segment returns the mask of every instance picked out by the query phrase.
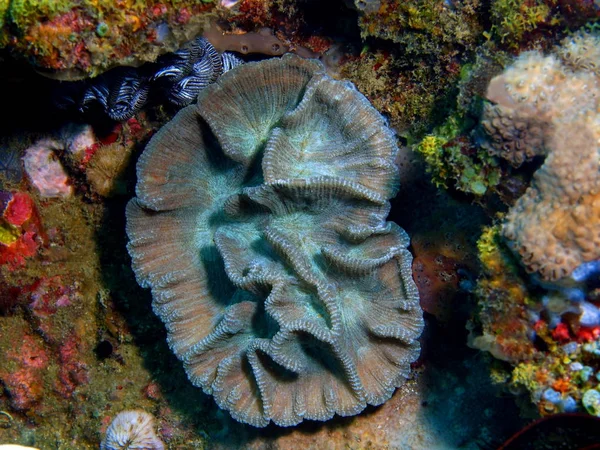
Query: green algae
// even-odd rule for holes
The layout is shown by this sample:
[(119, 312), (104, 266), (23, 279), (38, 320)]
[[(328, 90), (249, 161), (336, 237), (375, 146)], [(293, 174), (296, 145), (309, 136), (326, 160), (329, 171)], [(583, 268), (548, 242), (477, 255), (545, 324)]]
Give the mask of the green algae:
[(588, 413), (595, 416), (600, 417), (600, 392), (594, 389), (589, 389), (591, 390), (586, 391), (583, 397), (582, 401), (583, 405)]
[(501, 43), (504, 43), (511, 47), (518, 48), (526, 34), (532, 32), (542, 25), (546, 25), (550, 23), (556, 24), (556, 19), (551, 19), (551, 8), (548, 3), (542, 0), (529, 1), (527, 0), (497, 0), (492, 3), (490, 14), (493, 22), (492, 33), (497, 36)]
[[(45, 74), (63, 80), (74, 80), (96, 75), (116, 65), (130, 65), (137, 66), (144, 62), (154, 61), (163, 52), (173, 51), (207, 27), (210, 19), (214, 17), (214, 2), (201, 2), (186, 0), (172, 0), (147, 2), (140, 0), (121, 0), (117, 2), (106, 0), (15, 0), (0, 4), (1, 17), (0, 47), (8, 48), (15, 55), (27, 58), (28, 62), (38, 68), (43, 69)], [(160, 39), (156, 28), (160, 25), (166, 26), (168, 31)]]
[(500, 181), (501, 174), (497, 161), (483, 149), (470, 143), (468, 139), (461, 137), (473, 125), (458, 115), (453, 115), (447, 119), (445, 123), (426, 136), (414, 147), (415, 151), (423, 156), (427, 165), (427, 170), (431, 174), (433, 183), (439, 188), (448, 188), (452, 186), (463, 192), (479, 196), (486, 194), (490, 189), (496, 187)]

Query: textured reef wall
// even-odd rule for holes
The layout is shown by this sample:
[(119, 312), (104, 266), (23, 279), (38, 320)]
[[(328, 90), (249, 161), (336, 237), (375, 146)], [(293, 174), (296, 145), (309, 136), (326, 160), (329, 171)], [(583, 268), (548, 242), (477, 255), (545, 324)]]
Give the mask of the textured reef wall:
[(261, 427), (272, 421), (287, 427), (305, 419), (326, 420), (336, 415), (357, 415), (368, 404), (383, 404), (408, 375), (409, 366), (419, 355), (418, 339), (423, 325), (416, 287), (411, 277), (411, 256), (406, 249), (409, 237), (395, 224), (384, 221), (389, 209), (388, 200), (399, 188), (394, 162), (398, 149), (383, 119), (351, 85), (330, 79), (318, 63), (291, 56), (237, 67), (204, 91), (197, 104), (183, 110), (153, 138), (138, 164), (137, 198), (127, 206), (129, 249), (140, 284), (153, 289), (154, 309), (167, 325), (170, 346), (183, 362), (191, 382), (213, 395), (221, 408), (229, 410), (234, 418)]
[[(576, 410), (600, 416), (600, 272), (597, 253), (597, 129), (598, 5), (578, 0), (408, 0), (339, 0), (101, 1), (27, 1), (0, 2), (0, 95), (19, 95), (0, 125), (0, 440), (44, 448), (118, 448), (133, 437), (154, 448), (457, 448), (467, 446), (494, 448), (519, 425), (519, 412), (528, 418)], [(322, 62), (287, 59), (249, 64), (249, 74), (261, 67), (295, 67), (294, 83), (280, 82), (283, 75), (246, 79), (232, 73), (204, 92), (231, 65), (290, 53)], [(124, 210), (135, 192), (137, 160), (139, 193), (129, 206), (130, 247), (138, 280), (152, 288), (154, 298), (137, 285), (126, 246)], [(296, 428), (250, 427), (230, 417), (263, 426), (270, 421)], [(415, 286), (425, 315), (425, 333), (416, 341), (422, 326)], [(200, 104), (176, 113), (199, 96)], [(325, 424), (302, 419), (325, 419), (339, 413)]]
[(60, 79), (74, 79), (97, 75), (109, 68), (121, 65), (138, 65), (155, 60), (158, 55), (174, 50), (207, 28), (215, 2), (188, 2), (176, 0), (163, 2), (131, 0), (117, 1), (22, 0), (2, 3), (0, 7), (0, 46), (30, 61), (38, 69)]
[(493, 376), (515, 388), (528, 392), (542, 414), (583, 409), (597, 416), (599, 354), (597, 348), (600, 334), (599, 283), (598, 191), (600, 178), (598, 140), (598, 87), (599, 41), (596, 32), (578, 32), (566, 38), (549, 54), (525, 51), (501, 74), (491, 80), (486, 95), (494, 104), (485, 105), (481, 124), (487, 137), (484, 144), (491, 154), (506, 161), (512, 171), (528, 166), (535, 169), (529, 186), (510, 208), (501, 223), (483, 233), (479, 244), (484, 273), (477, 286), (481, 309), (479, 316), (483, 332), (471, 342), (476, 347), (490, 351), (495, 357), (514, 365), (508, 370), (498, 367)]

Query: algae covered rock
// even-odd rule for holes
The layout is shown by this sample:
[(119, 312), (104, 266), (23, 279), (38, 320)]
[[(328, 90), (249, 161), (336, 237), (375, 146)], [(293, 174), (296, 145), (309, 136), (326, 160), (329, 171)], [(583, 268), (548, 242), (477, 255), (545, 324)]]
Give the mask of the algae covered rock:
[(137, 196), (127, 207), (127, 231), (134, 270), (141, 285), (152, 289), (154, 310), (167, 325), (169, 345), (183, 363), (191, 382), (213, 396), (236, 420), (263, 427), (271, 421), (281, 426), (293, 426), (304, 419), (327, 420), (335, 414), (348, 416), (388, 400), (397, 386), (402, 385), (419, 353), (418, 341), (423, 325), (416, 287), (412, 279), (408, 236), (398, 225), (385, 221), (399, 182), (394, 160), (399, 148), (381, 116), (351, 84), (330, 79), (319, 62), (288, 56), (234, 68), (201, 93), (197, 105), (187, 106), (150, 141), (138, 164)]
[(159, 0), (142, 1), (138, 0), (102, 1), (90, 0), (0, 0), (0, 47), (10, 50), (15, 57), (23, 58), (41, 73), (62, 80), (75, 80), (97, 75), (115, 66), (139, 66), (147, 62), (154, 62), (160, 54), (172, 52), (207, 28), (210, 20), (214, 18), (215, 3), (211, 1)]

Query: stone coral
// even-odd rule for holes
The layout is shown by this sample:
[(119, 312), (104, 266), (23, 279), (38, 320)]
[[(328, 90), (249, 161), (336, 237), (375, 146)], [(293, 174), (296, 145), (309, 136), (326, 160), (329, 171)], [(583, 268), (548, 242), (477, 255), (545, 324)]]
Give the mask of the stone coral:
[(337, 414), (345, 416), (357, 414), (367, 406), (385, 402), (410, 373), (410, 363), (417, 359), (423, 322), (416, 287), (412, 279), (408, 235), (395, 224), (384, 221), (390, 208), (388, 200), (398, 191), (398, 175), (394, 160), (399, 149), (383, 118), (350, 83), (332, 80), (318, 62), (290, 55), (234, 68), (201, 93), (197, 104), (185, 108), (150, 141), (138, 164), (137, 196), (127, 207), (128, 250), (140, 285), (152, 288), (154, 310), (167, 325), (169, 345), (184, 364), (188, 377), (240, 421), (262, 427), (271, 421), (285, 427), (307, 420), (326, 420)]
[[(588, 70), (592, 63), (584, 63), (594, 52), (581, 50), (583, 57), (574, 57), (573, 41), (567, 40), (558, 54), (565, 58), (562, 62), (556, 55), (544, 56), (537, 52), (524, 52), (511, 67), (490, 82), (487, 97), (498, 105), (493, 111), (501, 111), (504, 118), (514, 117), (515, 121), (504, 129), (523, 130), (537, 130), (529, 134), (527, 139), (509, 137), (508, 144), (493, 145), (515, 165), (535, 154), (548, 155), (540, 169), (536, 172), (529, 188), (507, 215), (503, 233), (521, 257), (528, 271), (537, 272), (546, 280), (558, 280), (568, 275), (580, 264), (600, 258), (600, 235), (596, 232), (600, 213), (600, 174), (599, 170), (600, 108), (600, 85), (595, 70)], [(597, 37), (582, 33), (576, 42), (587, 48), (596, 45)], [(483, 121), (499, 123), (503, 120), (488, 114)], [(527, 147), (539, 144), (534, 150)], [(509, 157), (511, 148), (515, 153)]]
[(100, 446), (100, 450), (132, 450), (136, 449), (145, 450), (164, 450), (164, 443), (157, 436), (154, 429), (154, 420), (153, 416), (143, 411), (133, 410), (131, 411), (122, 411), (114, 418), (107, 430), (106, 435)]
[(484, 105), (483, 119), (481, 125), (491, 139), (483, 144), (492, 155), (498, 156), (508, 161), (512, 166), (517, 167), (539, 155), (545, 155), (546, 150), (543, 144), (545, 124), (526, 114), (524, 117), (520, 117), (519, 112), (511, 109), (507, 109), (497, 105), (488, 104)]
[(62, 148), (61, 144), (54, 140), (45, 138), (40, 140), (26, 150), (23, 159), (23, 163), (24, 169), (31, 182), (37, 189), (42, 197), (49, 198), (63, 198), (71, 196), (73, 192), (73, 188), (69, 183), (69, 178), (64, 168), (56, 157), (54, 151)]

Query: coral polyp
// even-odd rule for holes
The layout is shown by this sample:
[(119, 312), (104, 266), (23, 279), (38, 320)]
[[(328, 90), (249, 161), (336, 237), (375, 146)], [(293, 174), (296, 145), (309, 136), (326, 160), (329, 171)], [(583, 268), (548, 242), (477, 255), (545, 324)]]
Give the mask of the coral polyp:
[(553, 282), (569, 276), (578, 265), (600, 259), (600, 238), (595, 228), (600, 212), (600, 181), (598, 143), (600, 132), (598, 122), (600, 79), (596, 70), (600, 41), (595, 33), (581, 33), (565, 40), (553, 54), (545, 56), (538, 52), (525, 52), (503, 73), (490, 81), (487, 97), (498, 105), (484, 111), (484, 126), (491, 137), (490, 150), (506, 159), (515, 167), (537, 155), (545, 156), (544, 163), (536, 173), (530, 186), (509, 213), (502, 231), (528, 271), (538, 273), (544, 280)]
[(152, 139), (139, 161), (137, 195), (127, 206), (128, 247), (139, 284), (152, 288), (154, 310), (167, 325), (169, 346), (183, 362), (190, 380), (209, 394), (237, 420), (261, 427), (272, 421), (281, 426), (292, 426), (306, 419), (328, 421), (335, 413), (346, 417), (361, 412), (368, 404), (383, 404), (410, 374), (410, 364), (417, 359), (423, 322), (416, 286), (412, 279), (408, 236), (400, 227), (385, 220), (390, 208), (388, 200), (397, 193), (399, 177), (394, 161), (399, 149), (383, 118), (350, 83), (332, 80), (319, 62), (289, 56), (236, 67), (200, 93), (198, 104), (186, 107)]

